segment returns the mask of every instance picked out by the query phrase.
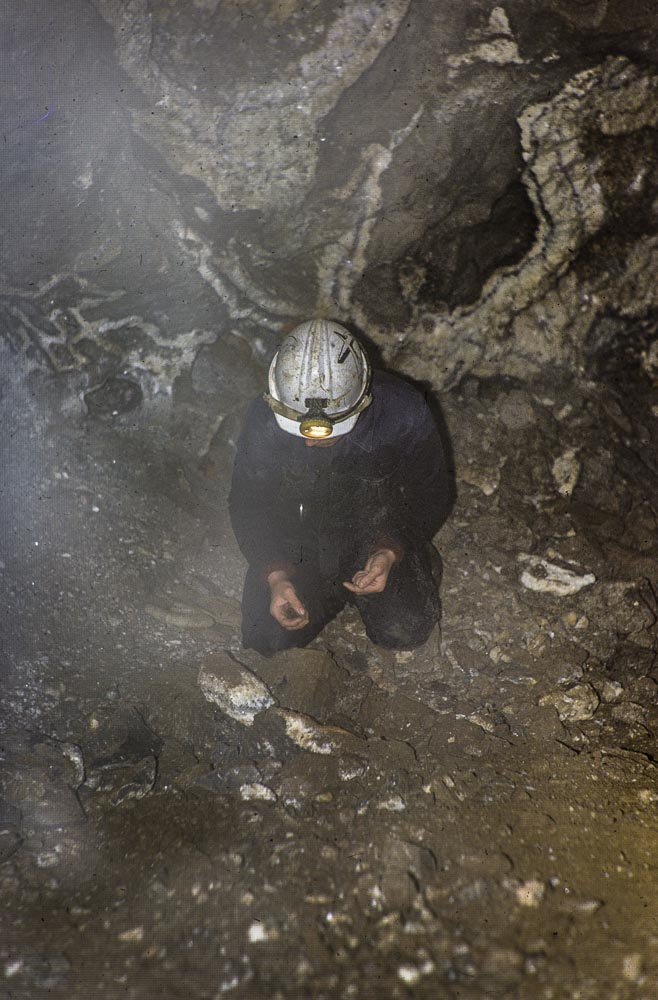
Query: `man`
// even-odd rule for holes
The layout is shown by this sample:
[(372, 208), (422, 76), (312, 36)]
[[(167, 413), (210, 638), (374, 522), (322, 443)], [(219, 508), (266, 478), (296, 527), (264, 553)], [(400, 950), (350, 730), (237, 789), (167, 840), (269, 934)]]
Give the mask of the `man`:
[(449, 513), (450, 488), (439, 434), (423, 395), (398, 376), (372, 370), (361, 345), (350, 332), (335, 322), (318, 319), (301, 324), (284, 339), (269, 368), (269, 392), (252, 403), (239, 439), (229, 502), (233, 530), (248, 565), (242, 603), (244, 646), (268, 655), (288, 647), (307, 645), (349, 600), (359, 609), (368, 637), (376, 644), (393, 649), (413, 649), (426, 641), (440, 616), (438, 594), (432, 574), (430, 541)]

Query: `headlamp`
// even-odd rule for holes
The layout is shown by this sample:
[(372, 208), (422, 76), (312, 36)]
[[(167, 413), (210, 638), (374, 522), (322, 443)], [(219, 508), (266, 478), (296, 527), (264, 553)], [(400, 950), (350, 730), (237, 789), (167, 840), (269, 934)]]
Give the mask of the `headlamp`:
[(314, 439), (323, 439), (329, 437), (333, 432), (333, 427), (329, 419), (320, 417), (315, 418), (306, 418), (300, 422), (300, 432), (303, 437)]
[(308, 412), (300, 422), (299, 430), (302, 436), (312, 439), (323, 439), (329, 437), (333, 432), (333, 422), (326, 414), (324, 410), (328, 404), (328, 399), (311, 398), (307, 398), (304, 405), (308, 407)]

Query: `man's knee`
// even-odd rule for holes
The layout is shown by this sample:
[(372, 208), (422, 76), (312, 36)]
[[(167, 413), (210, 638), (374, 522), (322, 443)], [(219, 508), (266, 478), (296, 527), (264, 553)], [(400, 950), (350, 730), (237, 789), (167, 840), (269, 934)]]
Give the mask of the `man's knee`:
[(388, 649), (399, 650), (411, 650), (423, 645), (429, 637), (438, 620), (438, 614), (434, 614), (423, 619), (412, 622), (400, 622), (390, 621), (378, 626), (366, 625), (366, 632), (368, 637), (374, 644)]

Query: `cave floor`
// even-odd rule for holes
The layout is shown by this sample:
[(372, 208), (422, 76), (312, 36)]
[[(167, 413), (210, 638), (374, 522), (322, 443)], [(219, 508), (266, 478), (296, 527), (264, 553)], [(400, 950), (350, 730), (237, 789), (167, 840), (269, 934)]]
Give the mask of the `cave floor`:
[[(7, 355), (5, 371), (16, 369), (0, 401), (10, 451), (4, 461), (1, 585), (3, 617), (0, 845), (0, 998), (239, 998), (492, 997), (601, 999), (658, 996), (658, 861), (657, 684), (656, 391), (639, 373), (633, 386), (555, 378), (529, 384), (470, 378), (441, 401), (456, 457), (458, 503), (436, 542), (444, 560), (442, 639), (416, 654), (384, 654), (370, 646), (353, 611), (345, 611), (308, 650), (265, 661), (241, 651), (236, 632), (242, 563), (231, 536), (225, 508), (228, 453), (218, 445), (201, 463), (178, 452), (165, 436), (147, 439), (130, 427), (135, 414), (92, 418), (77, 412), (57, 378), (21, 374), (17, 357)], [(274, 702), (246, 725), (203, 696), (199, 672), (222, 674), (222, 664), (266, 683)]]

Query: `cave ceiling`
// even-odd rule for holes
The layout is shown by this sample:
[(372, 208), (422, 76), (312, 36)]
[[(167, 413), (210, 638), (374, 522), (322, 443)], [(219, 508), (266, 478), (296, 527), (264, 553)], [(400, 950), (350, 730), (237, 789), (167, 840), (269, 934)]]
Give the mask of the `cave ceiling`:
[(267, 362), (284, 328), (314, 313), (329, 314), (368, 334), (388, 363), (441, 389), (452, 386), (467, 372), (528, 377), (550, 365), (586, 369), (588, 350), (605, 329), (651, 331), (655, 326), (658, 253), (657, 215), (658, 15), (652, 4), (611, 0), (495, 3), (409, 0), (326, 2), (319, 0), (200, 0), (185, 4), (148, 0), (61, 0), (51, 7), (11, 0), (2, 11), (5, 91), (2, 113), (4, 192), (0, 311), (6, 336), (37, 367), (75, 375), (89, 391), (111, 371), (134, 377), (145, 400), (170, 390), (203, 346), (230, 334), (246, 339), (256, 359)]

